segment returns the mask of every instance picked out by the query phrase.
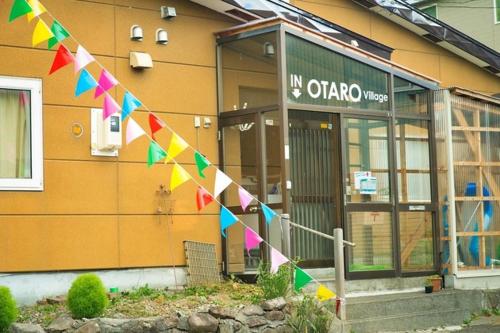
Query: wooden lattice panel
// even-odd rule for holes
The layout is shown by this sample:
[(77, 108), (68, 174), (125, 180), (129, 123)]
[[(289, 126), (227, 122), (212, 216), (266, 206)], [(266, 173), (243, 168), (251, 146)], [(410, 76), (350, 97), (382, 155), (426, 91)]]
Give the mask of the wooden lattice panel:
[(191, 241), (184, 241), (184, 245), (185, 251), (188, 275), (187, 276), (187, 282), (188, 286), (197, 285), (219, 283), (220, 281), (220, 274), (217, 260), (215, 244), (206, 243)]

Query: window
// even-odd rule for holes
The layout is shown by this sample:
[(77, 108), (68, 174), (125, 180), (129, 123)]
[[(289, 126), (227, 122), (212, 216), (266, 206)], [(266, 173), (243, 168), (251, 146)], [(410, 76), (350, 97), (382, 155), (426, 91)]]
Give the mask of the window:
[[(437, 5), (433, 5), (419, 9), (423, 12), (435, 18), (437, 18)], [(497, 2), (500, 0), (496, 0)]]
[(36, 191), (43, 190), (43, 155), (42, 132), (42, 107), (41, 80), (37, 79), (14, 78), (10, 77), (0, 77), (0, 190), (7, 190)]
[(494, 6), (495, 24), (496, 24), (500, 23), (500, 0), (494, 0)]

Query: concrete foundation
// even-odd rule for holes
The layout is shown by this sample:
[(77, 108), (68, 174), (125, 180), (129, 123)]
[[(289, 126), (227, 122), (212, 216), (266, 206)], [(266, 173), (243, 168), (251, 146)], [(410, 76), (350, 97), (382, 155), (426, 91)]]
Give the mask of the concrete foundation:
[[(31, 305), (44, 298), (53, 296), (62, 295), (67, 293), (74, 279), (79, 275), (88, 272), (50, 272), (46, 273), (26, 273), (0, 274), (0, 285), (8, 287), (19, 305)], [(150, 268), (146, 269), (106, 270), (91, 272), (97, 274), (102, 280), (107, 289), (116, 287), (120, 290), (128, 290), (137, 287), (147, 285), (153, 288), (179, 288), (186, 284), (186, 273), (185, 268)]]

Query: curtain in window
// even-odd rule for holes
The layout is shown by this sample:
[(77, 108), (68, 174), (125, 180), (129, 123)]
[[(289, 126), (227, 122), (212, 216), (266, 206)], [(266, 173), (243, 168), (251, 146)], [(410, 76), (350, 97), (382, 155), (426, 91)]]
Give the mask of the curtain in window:
[(0, 178), (31, 178), (31, 163), (30, 98), (29, 92), (25, 91), (0, 89)]

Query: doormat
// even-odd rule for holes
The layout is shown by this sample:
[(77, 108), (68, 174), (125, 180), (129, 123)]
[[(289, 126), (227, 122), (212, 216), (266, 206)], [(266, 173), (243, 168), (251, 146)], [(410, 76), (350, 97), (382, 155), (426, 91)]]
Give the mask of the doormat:
[(217, 260), (215, 244), (206, 243), (191, 241), (184, 241), (184, 245), (187, 267), (187, 286), (221, 283), (220, 274)]

